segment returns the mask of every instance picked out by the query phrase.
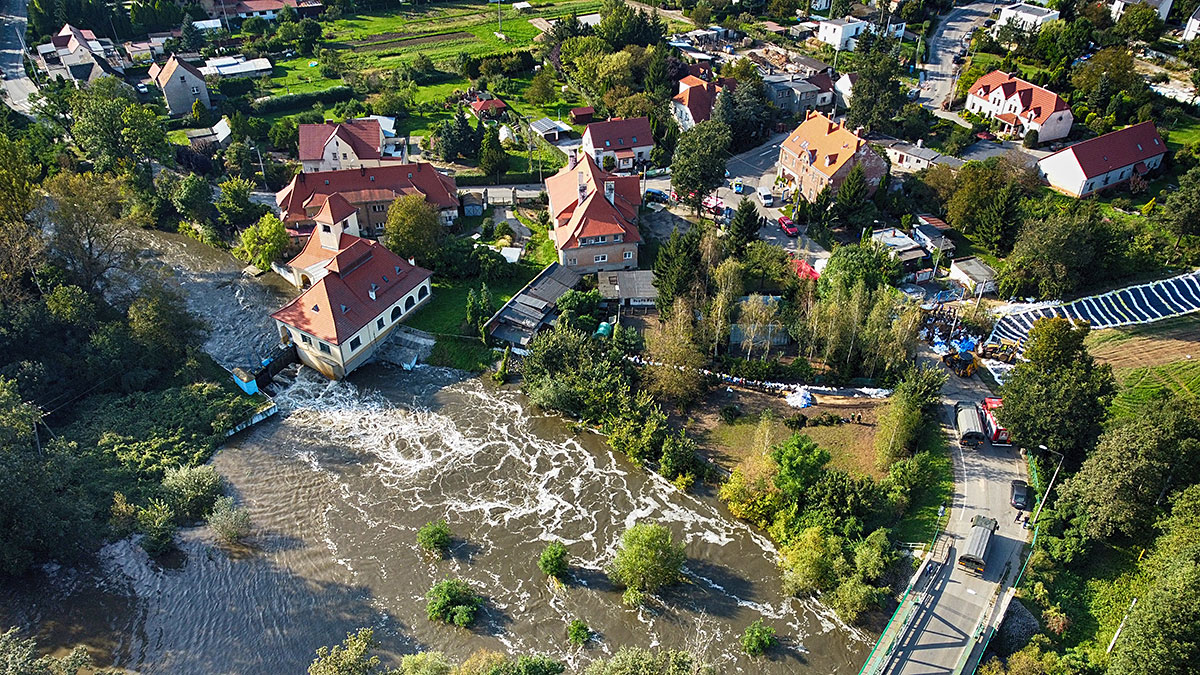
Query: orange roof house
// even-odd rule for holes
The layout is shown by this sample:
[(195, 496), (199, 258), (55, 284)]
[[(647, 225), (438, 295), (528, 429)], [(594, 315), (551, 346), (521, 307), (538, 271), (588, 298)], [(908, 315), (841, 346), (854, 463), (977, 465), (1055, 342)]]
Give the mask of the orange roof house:
[(781, 144), (776, 174), (795, 186), (808, 201), (814, 201), (819, 193), (827, 187), (836, 192), (855, 165), (862, 165), (866, 176), (869, 194), (873, 193), (887, 171), (887, 162), (871, 148), (864, 138), (817, 112), (810, 111), (806, 119)]
[(968, 91), (966, 109), (970, 112), (1002, 121), (1005, 133), (1022, 137), (1032, 131), (1038, 131), (1038, 142), (1044, 142), (1064, 138), (1069, 134), (1073, 121), (1073, 115), (1067, 103), (1055, 93), (1002, 71), (993, 71), (978, 78)]
[(545, 181), (553, 227), (553, 233), (560, 264), (580, 274), (604, 270), (636, 269), (638, 245), (641, 240), (636, 224), (641, 198), (639, 178), (635, 176), (619, 176), (602, 170), (589, 155), (577, 161), (573, 155), (567, 166)]
[(687, 130), (701, 122), (709, 120), (718, 96), (723, 90), (718, 84), (707, 82), (695, 76), (689, 75), (679, 81), (680, 92), (672, 100), (672, 111), (676, 120), (683, 130)]
[(298, 130), (299, 139), (298, 154), (304, 171), (309, 172), (380, 166), (384, 136), (379, 121), (372, 119), (352, 119), (341, 123), (300, 124)]
[(271, 315), (284, 343), (294, 343), (300, 361), (332, 379), (340, 379), (367, 360), (385, 340), (402, 318), (406, 317), (430, 297), (432, 273), (395, 254), (379, 243), (360, 237), (356, 208), (340, 194), (334, 194), (326, 200), (314, 218), (317, 226), (316, 235), (309, 238), (302, 251), (286, 265), (291, 280), (305, 291)]

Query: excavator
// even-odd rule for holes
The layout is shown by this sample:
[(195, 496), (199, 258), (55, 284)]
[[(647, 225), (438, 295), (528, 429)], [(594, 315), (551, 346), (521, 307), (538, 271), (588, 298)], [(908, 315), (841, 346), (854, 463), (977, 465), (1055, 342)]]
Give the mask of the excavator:
[(947, 367), (959, 377), (969, 378), (975, 374), (979, 364), (978, 359), (973, 351), (956, 351), (943, 356), (942, 361)]
[(980, 351), (980, 356), (1011, 364), (1015, 362), (1019, 350), (1019, 346), (1017, 342), (1006, 338), (1002, 338), (997, 341), (990, 342), (984, 345)]

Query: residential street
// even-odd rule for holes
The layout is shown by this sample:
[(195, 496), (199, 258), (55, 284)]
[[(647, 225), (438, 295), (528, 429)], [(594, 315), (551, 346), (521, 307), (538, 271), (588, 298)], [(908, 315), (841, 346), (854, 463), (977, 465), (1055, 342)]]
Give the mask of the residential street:
[[(949, 380), (942, 390), (944, 425), (951, 440), (955, 474), (955, 492), (946, 531), (950, 538), (944, 564), (934, 570), (928, 598), (895, 652), (887, 672), (902, 674), (953, 673), (974, 639), (976, 628), (989, 612), (999, 583), (1010, 585), (1015, 577), (1027, 531), (1014, 521), (1018, 512), (1009, 503), (1011, 480), (1027, 480), (1024, 462), (1016, 448), (993, 447), (989, 443), (977, 450), (963, 449), (955, 442), (953, 405), (958, 400), (980, 401), (991, 393), (977, 375), (967, 380), (949, 373)], [(956, 564), (957, 556), (971, 528), (971, 519), (977, 514), (995, 518), (999, 525), (987, 555), (987, 570), (982, 578), (968, 574)], [(926, 348), (920, 359), (926, 362), (940, 359)]]
[(959, 66), (953, 63), (954, 56), (965, 49), (967, 38), (974, 29), (980, 26), (997, 6), (996, 2), (976, 2), (971, 4), (954, 8), (943, 19), (930, 43), (930, 61), (925, 65), (926, 81), (922, 86), (917, 101), (933, 111), (940, 117), (952, 120), (964, 126), (969, 126), (956, 115), (943, 111), (941, 107), (953, 91)]
[(22, 60), (22, 40), (25, 33), (27, 14), (27, 0), (3, 0), (2, 14), (0, 14), (0, 68), (3, 72), (5, 94), (8, 104), (16, 110), (26, 114), (30, 112), (29, 95), (36, 91), (35, 83), (25, 76)]

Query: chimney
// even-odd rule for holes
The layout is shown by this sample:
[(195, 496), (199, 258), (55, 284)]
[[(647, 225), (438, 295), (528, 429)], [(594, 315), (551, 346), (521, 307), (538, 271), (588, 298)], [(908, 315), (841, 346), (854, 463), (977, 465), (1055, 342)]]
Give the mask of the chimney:
[(922, 148), (923, 146), (923, 139), (917, 139), (916, 143), (916, 147), (918, 148)]
[(576, 166), (578, 160), (577, 155), (577, 150), (573, 148), (569, 150), (568, 157), (568, 169), (573, 170)]
[(579, 170), (577, 173), (578, 185), (578, 201), (581, 203), (587, 198), (587, 187), (583, 170)]
[(856, 136), (862, 136), (864, 131), (864, 127), (860, 126), (856, 127), (855, 132), (854, 132)]
[(838, 129), (838, 123), (834, 121), (829, 121), (827, 130), (826, 135), (831, 134)]
[(615, 205), (615, 181), (607, 180), (604, 184), (604, 191), (605, 197), (610, 203)]
[(407, 260), (410, 265), (415, 266), (415, 258), (411, 257), (407, 259)]

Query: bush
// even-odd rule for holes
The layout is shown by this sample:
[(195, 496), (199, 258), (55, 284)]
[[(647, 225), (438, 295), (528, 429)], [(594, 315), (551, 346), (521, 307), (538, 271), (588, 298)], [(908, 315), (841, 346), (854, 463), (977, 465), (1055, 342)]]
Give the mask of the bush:
[(574, 619), (568, 624), (567, 631), (568, 641), (572, 644), (579, 646), (585, 645), (591, 636), (591, 632), (587, 624), (580, 619)]
[(741, 417), (743, 413), (740, 407), (735, 404), (729, 404), (721, 407), (719, 412), (721, 421), (728, 425), (732, 425)]
[(284, 94), (255, 101), (251, 106), (255, 113), (262, 114), (297, 108), (310, 107), (315, 103), (334, 103), (348, 100), (354, 96), (353, 91), (349, 86), (340, 85), (324, 90), (312, 92)]
[(495, 237), (495, 227), (493, 218), (489, 216), (484, 218), (481, 225), (481, 239), (486, 241), (491, 240)]
[(787, 418), (784, 423), (787, 428), (794, 431), (800, 430), (806, 427), (808, 423), (808, 417), (803, 413), (795, 413)]
[(494, 233), (496, 238), (510, 237), (510, 239), (515, 236), (511, 227), (507, 221), (504, 221), (494, 226)]
[(247, 536), (250, 530), (250, 517), (247, 509), (235, 506), (233, 497), (220, 497), (216, 501), (208, 518), (208, 524), (221, 539), (228, 543), (237, 543)]
[(683, 546), (675, 544), (669, 529), (662, 524), (640, 523), (628, 529), (622, 537), (616, 556), (607, 570), (608, 575), (615, 581), (628, 587), (624, 598), (627, 604), (640, 604), (645, 593), (651, 593), (678, 580), (685, 557)]
[(138, 529), (144, 536), (141, 542), (142, 547), (151, 555), (158, 555), (167, 551), (173, 547), (173, 539), (176, 529), (173, 512), (168, 504), (164, 501), (155, 499), (146, 507), (138, 509), (137, 522)]
[(110, 511), (109, 524), (116, 536), (122, 538), (132, 534), (137, 528), (138, 509), (132, 504), (130, 504), (124, 494), (116, 491)]
[(223, 490), (223, 479), (210, 464), (201, 466), (172, 468), (167, 470), (161, 485), (164, 497), (181, 524), (196, 522), (205, 517), (210, 511)]
[(425, 551), (444, 555), (449, 549), (451, 544), (451, 533), (446, 520), (441, 520), (427, 523), (418, 530), (417, 537), (417, 542)]
[(761, 619), (757, 619), (747, 627), (741, 638), (741, 642), (744, 652), (750, 656), (759, 656), (776, 643), (775, 629), (764, 624)]
[(456, 579), (441, 581), (434, 585), (427, 594), (427, 615), (429, 620), (464, 627), (468, 626), (474, 621), (477, 610), (482, 604), (482, 599), (474, 593), (468, 584), (461, 580)]
[(559, 542), (551, 542), (545, 548), (541, 554), (538, 561), (538, 566), (541, 571), (548, 576), (561, 580), (565, 575), (569, 568), (566, 546)]

